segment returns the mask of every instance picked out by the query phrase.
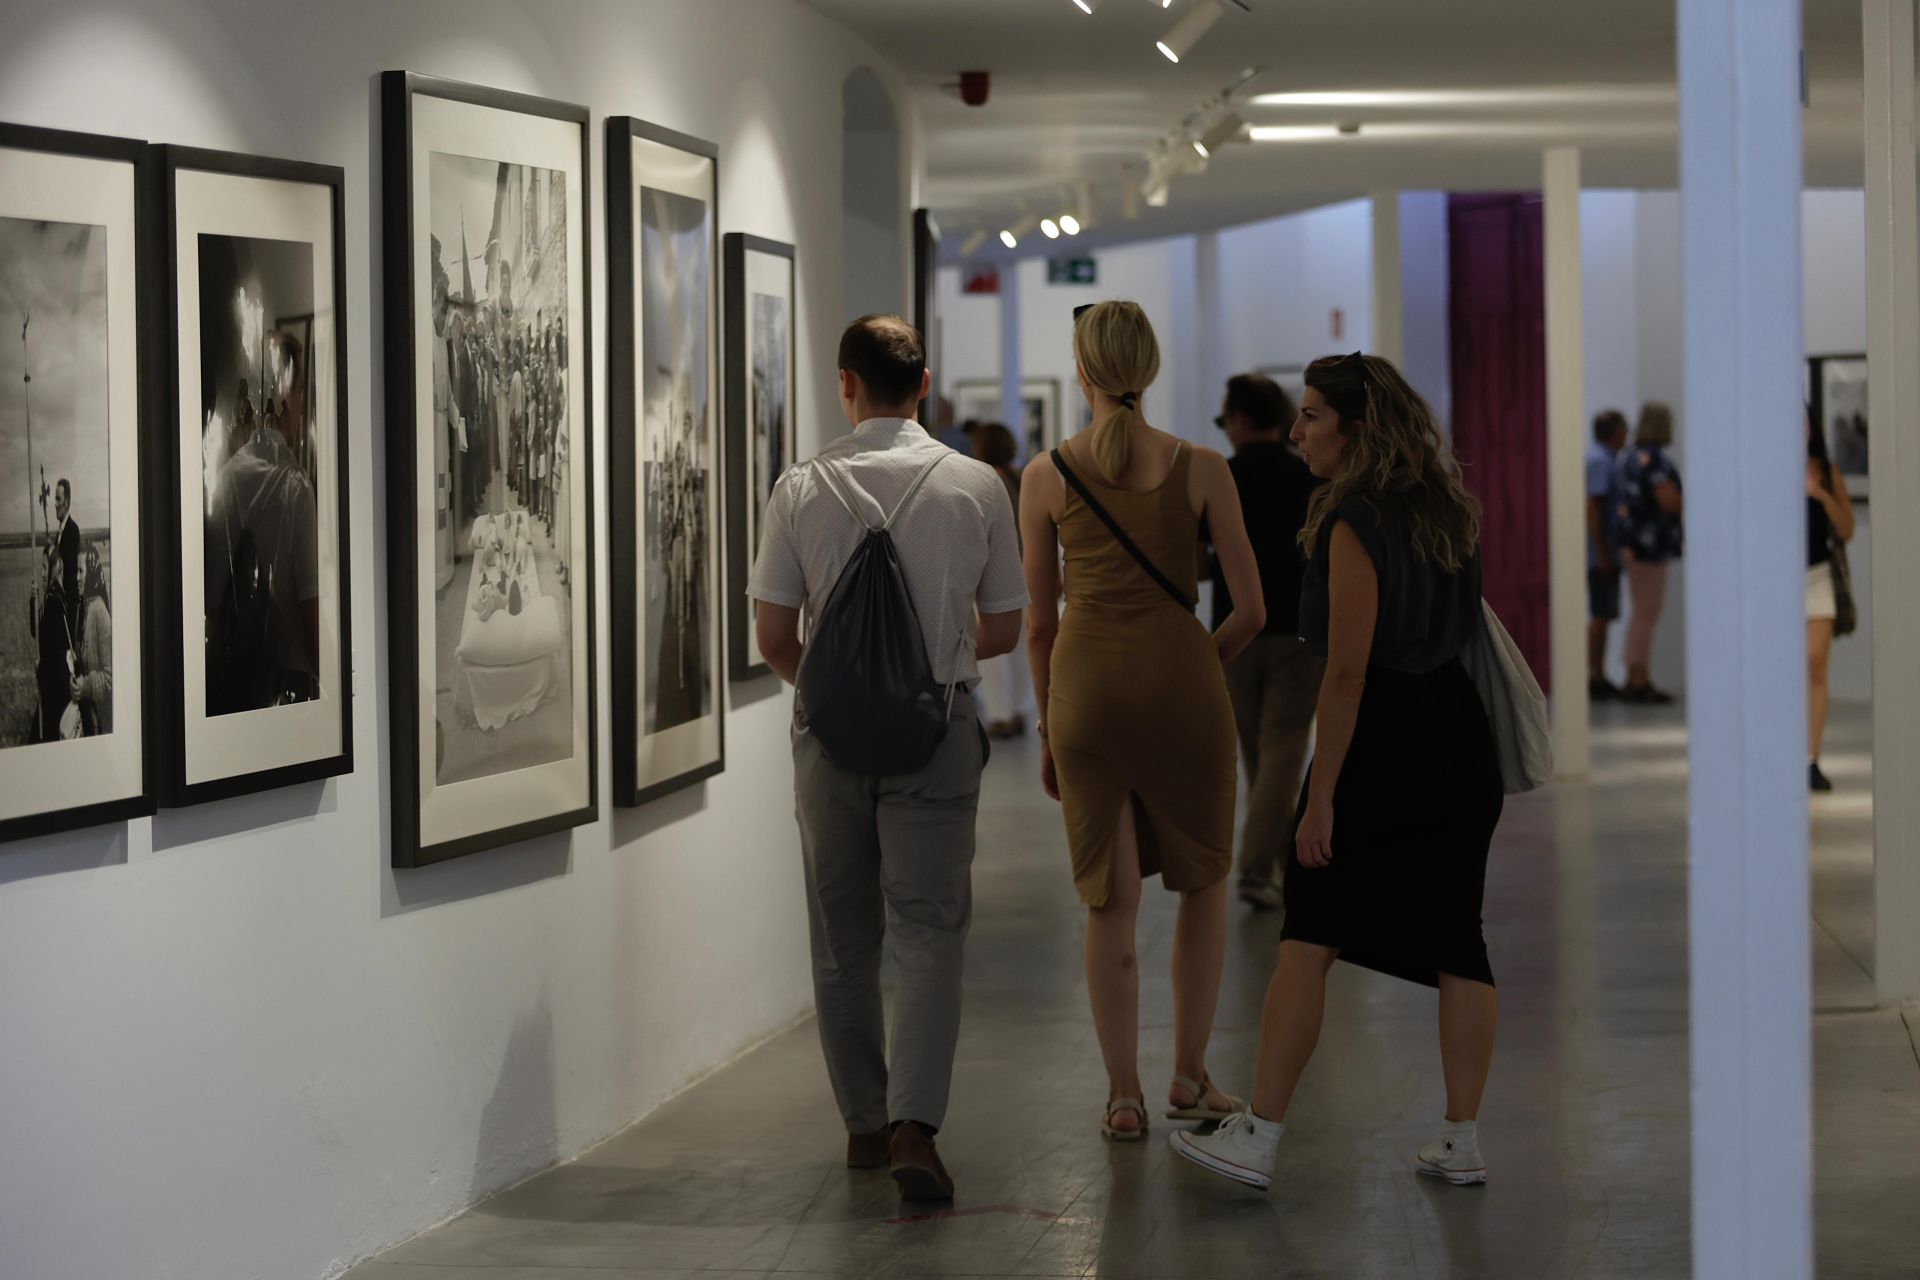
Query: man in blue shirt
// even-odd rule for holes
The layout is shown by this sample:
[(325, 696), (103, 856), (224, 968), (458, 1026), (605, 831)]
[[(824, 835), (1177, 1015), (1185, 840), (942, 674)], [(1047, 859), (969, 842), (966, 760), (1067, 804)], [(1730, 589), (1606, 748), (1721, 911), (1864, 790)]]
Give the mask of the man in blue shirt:
[(1588, 637), (1590, 697), (1597, 701), (1616, 700), (1621, 691), (1606, 678), (1605, 661), (1609, 628), (1620, 615), (1620, 566), (1612, 544), (1611, 521), (1618, 490), (1618, 456), (1627, 443), (1629, 428), (1624, 414), (1609, 408), (1596, 415), (1586, 457), (1586, 520), (1589, 546), (1588, 581), (1590, 620)]

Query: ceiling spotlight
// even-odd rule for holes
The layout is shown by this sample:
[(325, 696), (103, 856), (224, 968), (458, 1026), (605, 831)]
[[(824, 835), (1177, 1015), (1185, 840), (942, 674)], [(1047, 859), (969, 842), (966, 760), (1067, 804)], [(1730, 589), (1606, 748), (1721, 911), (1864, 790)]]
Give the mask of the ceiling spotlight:
[(1141, 198), (1149, 208), (1164, 208), (1168, 204), (1170, 193), (1170, 177), (1154, 172), (1141, 185), (1140, 190)]
[(1061, 231), (1059, 224), (1049, 217), (1042, 220), (1039, 226), (1048, 239), (1055, 239), (1059, 238)]
[(1193, 150), (1203, 159), (1209, 159), (1211, 155), (1211, 150), (1204, 140), (1199, 138), (1189, 140)]
[(1099, 8), (1104, 0), (1073, 0), (1074, 4), (1085, 14), (1091, 15)]
[(1195, 7), (1182, 17), (1161, 41), (1157, 42), (1157, 48), (1170, 62), (1179, 63), (1224, 14), (1219, 0), (1197, 0)]
[(1063, 214), (1058, 221), (1059, 230), (1070, 237), (1078, 235), (1082, 229), (1080, 221), (1073, 214)]
[(1202, 133), (1195, 142), (1196, 149), (1207, 156), (1240, 137), (1245, 125), (1244, 119), (1237, 113), (1229, 111)]
[(976, 228), (965, 240), (960, 247), (961, 256), (970, 256), (978, 250), (986, 241), (989, 234), (985, 228)]
[(1015, 249), (1018, 245), (1018, 238), (1011, 229), (1002, 229), (999, 234), (999, 239), (1007, 249)]

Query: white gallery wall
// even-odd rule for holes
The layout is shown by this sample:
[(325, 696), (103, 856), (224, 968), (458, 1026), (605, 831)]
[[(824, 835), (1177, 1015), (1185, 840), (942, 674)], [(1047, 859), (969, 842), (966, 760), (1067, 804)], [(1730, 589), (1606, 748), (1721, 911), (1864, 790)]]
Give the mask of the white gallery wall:
[(899, 82), (855, 38), (792, 0), (579, 0), (563, 5), (481, 0), (9, 0), (0, 59), (0, 119), (342, 165), (346, 173), (356, 771), (349, 777), (0, 849), (0, 1276), (38, 1279), (325, 1277), (622, 1128), (690, 1081), (810, 1009), (802, 879), (791, 805), (787, 697), (772, 683), (733, 687), (725, 775), (637, 812), (609, 809), (607, 544), (597, 539), (602, 822), (573, 832), (408, 873), (388, 869), (384, 479), (373, 75), (396, 67), (583, 103), (592, 109), (593, 410), (598, 514), (606, 503), (603, 119), (629, 113), (719, 144), (720, 226), (798, 244), (799, 433), (804, 454), (841, 429), (831, 376), (842, 311), (842, 82), (861, 64), (878, 68), (908, 117)]
[[(1077, 421), (1069, 319), (1074, 304), (1130, 296), (1147, 307), (1163, 342), (1163, 372), (1146, 401), (1150, 421), (1201, 443), (1224, 444), (1211, 425), (1227, 373), (1301, 366), (1319, 355), (1367, 348), (1372, 340), (1371, 205), (1362, 199), (1222, 231), (1097, 250), (1099, 283), (1093, 288), (1047, 284), (1044, 258), (1029, 257), (1001, 267), (1017, 273), (1023, 376), (1061, 379), (1069, 431)], [(1686, 432), (1682, 390), (1680, 203), (1678, 193), (1595, 190), (1581, 195), (1587, 416), (1612, 406), (1634, 419), (1645, 401), (1661, 399), (1674, 407), (1678, 420), (1675, 452), (1684, 472)], [(1803, 201), (1805, 328), (1808, 354), (1859, 354), (1865, 347), (1865, 213), (1861, 191), (1807, 191)], [(1445, 193), (1412, 191), (1401, 196), (1403, 321), (1408, 373), (1445, 418), (1450, 410)], [(952, 266), (941, 271), (942, 381), (1000, 377), (1001, 299), (960, 293), (962, 273)], [(1836, 644), (1831, 673), (1836, 698), (1870, 698), (1870, 507), (1862, 507), (1851, 557), (1863, 613), (1862, 635)], [(1684, 684), (1684, 559), (1672, 572), (1652, 660), (1656, 682), (1678, 689)], [(1195, 271), (1209, 239), (1217, 256), (1217, 274)], [(1613, 631), (1611, 666), (1621, 678), (1622, 625)], [(1191, 339), (1215, 334), (1219, 349), (1202, 352)], [(1071, 241), (1060, 241), (1055, 251), (1072, 254)]]

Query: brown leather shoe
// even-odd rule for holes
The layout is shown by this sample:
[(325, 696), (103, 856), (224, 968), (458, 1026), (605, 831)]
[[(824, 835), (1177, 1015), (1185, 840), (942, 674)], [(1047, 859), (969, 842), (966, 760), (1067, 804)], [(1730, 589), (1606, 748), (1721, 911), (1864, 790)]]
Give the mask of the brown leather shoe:
[(869, 1170), (887, 1168), (890, 1164), (890, 1130), (884, 1128), (875, 1132), (862, 1134), (852, 1133), (848, 1134), (847, 1157), (847, 1166), (852, 1169)]
[(952, 1200), (954, 1192), (954, 1184), (935, 1148), (934, 1140), (916, 1123), (908, 1122), (899, 1125), (894, 1131), (890, 1142), (891, 1172), (904, 1200), (935, 1201)]

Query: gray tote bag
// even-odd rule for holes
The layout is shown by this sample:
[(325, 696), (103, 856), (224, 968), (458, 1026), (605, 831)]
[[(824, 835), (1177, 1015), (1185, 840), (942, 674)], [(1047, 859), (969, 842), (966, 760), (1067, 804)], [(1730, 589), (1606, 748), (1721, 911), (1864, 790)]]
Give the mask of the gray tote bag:
[(1505, 793), (1511, 795), (1534, 791), (1552, 780), (1553, 754), (1546, 697), (1517, 646), (1490, 606), (1482, 599), (1483, 627), (1470, 637), (1459, 657), (1478, 691), (1493, 729)]

